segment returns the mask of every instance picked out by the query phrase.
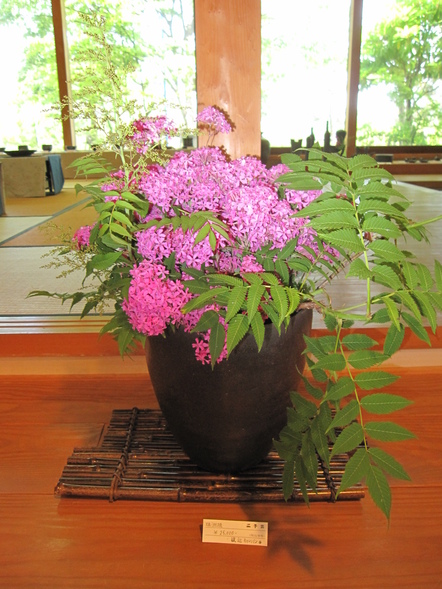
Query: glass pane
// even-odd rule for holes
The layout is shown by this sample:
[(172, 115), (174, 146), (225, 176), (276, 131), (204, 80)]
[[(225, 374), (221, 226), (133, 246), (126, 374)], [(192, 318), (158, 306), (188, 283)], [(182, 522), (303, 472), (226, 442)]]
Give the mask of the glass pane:
[[(135, 71), (127, 76), (127, 91), (130, 98), (136, 100), (144, 114), (148, 114), (150, 102), (164, 100), (169, 104), (162, 110), (178, 124), (194, 125), (196, 113), (194, 13), (192, 0), (129, 0), (109, 2), (105, 0), (96, 0), (96, 11), (105, 18), (105, 28), (112, 35), (114, 51), (112, 59), (115, 67), (120, 71), (127, 66), (133, 66)], [(78, 0), (66, 0), (66, 12), (73, 99), (84, 94), (84, 62), (80, 53), (85, 50), (90, 42), (84, 33), (84, 25), (79, 21), (78, 12), (81, 8)], [(76, 124), (76, 144), (79, 149), (88, 149), (96, 143), (99, 136), (95, 130), (82, 131), (79, 124)], [(102, 99), (99, 94), (96, 99), (98, 105)], [(97, 63), (96, 68), (102, 68), (103, 64)], [(179, 147), (180, 140), (178, 137), (176, 141)]]
[(442, 86), (440, 81), (442, 74), (442, 8), (439, 0), (371, 0), (363, 3), (363, 14), (360, 87), (358, 99), (358, 126), (357, 145), (436, 145), (442, 142)]
[(17, 150), (19, 145), (27, 145), (30, 149), (41, 150), (43, 144), (51, 144), (58, 149), (63, 145), (61, 124), (54, 115), (44, 110), (58, 100), (58, 88), (56, 68), (54, 39), (50, 0), (42, 0), (38, 2), (24, 2), (18, 3), (13, 0), (1, 0), (0, 5), (0, 54), (3, 60), (2, 73), (2, 88), (0, 94), (0, 146), (12, 150)]
[(345, 129), (347, 97), (347, 71), (349, 31), (350, 0), (311, 0), (307, 3), (296, 0), (262, 0), (262, 106), (261, 129), (265, 138), (269, 140), (272, 146), (289, 146), (291, 140), (302, 140), (302, 145), (306, 147), (306, 138), (313, 132), (318, 143), (323, 146), (327, 123), (331, 134), (331, 142), (334, 146), (336, 130)]

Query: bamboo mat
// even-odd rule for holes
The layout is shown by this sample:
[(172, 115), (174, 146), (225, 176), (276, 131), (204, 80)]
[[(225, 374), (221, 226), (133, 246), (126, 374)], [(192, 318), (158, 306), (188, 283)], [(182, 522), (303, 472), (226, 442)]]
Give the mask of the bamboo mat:
[[(186, 456), (169, 431), (161, 412), (156, 410), (134, 408), (130, 410), (114, 410), (106, 433), (100, 445), (92, 448), (76, 448), (67, 462), (54, 493), (61, 497), (96, 498), (109, 500), (126, 499), (152, 501), (205, 502), (256, 502), (283, 501), (282, 488), (283, 463), (275, 452), (271, 452), (265, 460), (255, 467), (236, 475), (210, 473), (199, 468)], [(318, 461), (318, 488), (316, 494), (311, 489), (308, 493), (310, 501), (334, 501), (348, 458), (346, 454), (333, 457), (329, 470)], [(360, 499), (365, 495), (361, 485), (356, 485), (339, 494), (339, 500)], [(303, 501), (301, 490), (295, 478), (295, 489), (289, 501)]]

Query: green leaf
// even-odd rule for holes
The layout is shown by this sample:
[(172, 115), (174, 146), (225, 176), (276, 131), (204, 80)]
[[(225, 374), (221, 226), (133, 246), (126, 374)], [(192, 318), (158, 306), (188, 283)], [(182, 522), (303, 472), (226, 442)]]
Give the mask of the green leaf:
[(369, 269), (361, 258), (357, 258), (350, 264), (349, 269), (346, 276), (350, 277), (354, 276), (360, 279), (368, 279), (372, 277), (372, 273), (370, 269)]
[(211, 357), (211, 362), (213, 368), (222, 351), (224, 347), (225, 341), (225, 329), (223, 325), (219, 322), (210, 329), (209, 349)]
[(421, 317), (421, 313), (419, 308), (417, 304), (412, 295), (407, 292), (403, 290), (401, 290), (396, 293), (399, 297), (403, 305), (412, 311), (417, 320), (420, 321)]
[(385, 305), (390, 319), (397, 329), (399, 329), (400, 325), (399, 320), (399, 312), (397, 307), (395, 303), (389, 296), (382, 297), (382, 301)]
[(401, 236), (401, 232), (397, 226), (391, 221), (383, 217), (373, 216), (375, 217), (368, 217), (363, 221), (362, 229), (364, 232), (377, 234), (382, 236), (388, 239), (393, 238), (397, 238)]
[(388, 519), (390, 518), (391, 502), (391, 492), (386, 478), (382, 471), (378, 467), (371, 465), (366, 477), (366, 481), (369, 493), (376, 505), (381, 509)]
[(194, 328), (193, 327), (192, 332), (204, 332), (216, 326), (219, 322), (219, 316), (217, 312), (213, 310), (207, 310), (201, 317)]
[(215, 298), (221, 294), (228, 292), (228, 287), (217, 287), (203, 293), (197, 297), (192, 299), (182, 307), (182, 311), (185, 313), (189, 312), (195, 309), (201, 308), (212, 302)]
[(378, 283), (382, 284), (392, 289), (399, 289), (403, 286), (398, 276), (391, 267), (381, 264), (375, 264), (372, 270), (373, 280)]
[(347, 335), (342, 338), (342, 344), (347, 348), (352, 351), (359, 350), (365, 350), (377, 345), (377, 341), (365, 334), (350, 333), (352, 334)]
[(433, 279), (429, 270), (424, 264), (418, 263), (415, 267), (417, 274), (419, 282), (422, 288), (422, 290), (427, 291), (431, 289), (433, 285)]
[(339, 371), (344, 370), (346, 365), (345, 358), (342, 354), (338, 353), (333, 353), (318, 359), (318, 360), (315, 366), (318, 368), (331, 371)]
[(431, 346), (431, 342), (428, 334), (426, 330), (423, 326), (421, 322), (413, 316), (405, 312), (402, 312), (402, 317), (403, 319), (415, 334), (420, 339), (424, 341)]
[(222, 285), (226, 285), (234, 287), (237, 286), (244, 286), (243, 282), (240, 278), (225, 274), (210, 274), (206, 276), (207, 282), (211, 285), (215, 285), (217, 284)]
[(364, 432), (362, 426), (357, 422), (353, 422), (344, 429), (339, 435), (333, 447), (331, 455), (335, 455), (349, 452), (353, 450), (361, 444), (364, 438)]
[(361, 405), (365, 411), (375, 414), (388, 414), (406, 407), (413, 403), (400, 395), (395, 395), (383, 393), (375, 393), (362, 398)]
[(316, 405), (310, 401), (306, 399), (298, 393), (294, 392), (290, 392), (290, 396), (292, 403), (301, 416), (308, 418), (310, 418), (316, 415), (317, 409)]
[(370, 468), (370, 461), (369, 456), (365, 448), (359, 448), (348, 461), (345, 467), (345, 470), (339, 488), (338, 494), (358, 483), (367, 476)]
[(405, 329), (401, 323), (398, 329), (393, 323), (389, 328), (385, 339), (383, 348), (383, 352), (386, 356), (391, 357), (395, 352), (399, 350), (402, 344), (405, 333)]
[(296, 479), (300, 487), (301, 492), (304, 500), (307, 505), (309, 505), (309, 499), (307, 489), (307, 479), (306, 470), (303, 464), (302, 460), (299, 455), (295, 460), (295, 471)]
[(363, 243), (358, 235), (354, 230), (350, 229), (341, 229), (325, 234), (320, 234), (321, 239), (328, 243), (335, 246), (344, 248), (349, 251), (353, 253), (361, 253), (365, 251), (365, 247)]
[(388, 386), (396, 381), (400, 377), (383, 371), (370, 371), (357, 374), (355, 378), (356, 384), (363, 390), (369, 390), (382, 388)]
[(210, 229), (210, 225), (206, 223), (198, 232), (194, 240), (194, 246), (201, 242), (208, 236)]
[(322, 215), (326, 213), (341, 211), (354, 214), (355, 210), (352, 204), (347, 200), (339, 198), (330, 198), (332, 199), (317, 201), (313, 201), (299, 212), (293, 215), (293, 217), (298, 218), (310, 217), (311, 218), (317, 215)]
[(313, 386), (313, 385), (305, 376), (301, 375), (302, 380), (303, 380), (306, 391), (309, 394), (314, 398), (318, 400), (322, 398), (323, 394), (322, 390), (318, 388)]
[(392, 456), (383, 450), (379, 448), (369, 448), (369, 454), (374, 462), (384, 471), (394, 477), (399, 479), (406, 480), (411, 480), (410, 476), (406, 472), (400, 463), (395, 460)]
[(283, 261), (279, 259), (277, 259), (275, 263), (275, 270), (279, 275), (283, 283), (287, 285), (290, 281), (290, 277), (288, 269), (286, 262)]
[(318, 466), (318, 461), (315, 447), (310, 431), (308, 431), (303, 437), (302, 441), (301, 454), (302, 459), (305, 469), (306, 478), (309, 484), (312, 489), (316, 489), (317, 482)]
[(284, 463), (283, 474), (283, 496), (286, 501), (291, 497), (294, 489), (294, 461), (288, 461)]
[(327, 430), (329, 431), (335, 428), (338, 428), (346, 426), (350, 423), (355, 420), (359, 413), (359, 405), (357, 401), (353, 398), (347, 405), (337, 412), (333, 420)]
[(272, 297), (273, 302), (275, 306), (279, 316), (279, 321), (278, 325), (280, 326), (287, 314), (288, 310), (288, 300), (286, 292), (283, 286), (280, 285), (276, 286), (270, 286), (270, 293)]
[(325, 397), (326, 401), (337, 401), (353, 393), (355, 389), (355, 385), (352, 379), (348, 376), (344, 376), (338, 380), (330, 386)]
[(401, 441), (417, 437), (412, 432), (401, 426), (392, 422), (369, 422), (365, 424), (365, 430), (368, 436), (372, 437), (374, 439), (382, 441)]
[(384, 259), (390, 262), (399, 262), (405, 260), (405, 254), (397, 247), (392, 243), (388, 241), (382, 240), (375, 240), (370, 242), (368, 246), (377, 257)]
[(253, 284), (248, 288), (247, 299), (247, 313), (249, 318), (249, 322), (251, 322), (255, 314), (258, 310), (263, 295), (266, 289), (262, 284)]
[(248, 320), (246, 315), (237, 315), (229, 322), (227, 332), (227, 349), (229, 354), (243, 338), (246, 334), (248, 332), (249, 326)]
[(116, 252), (112, 252), (104, 254), (95, 254), (92, 258), (87, 264), (88, 269), (93, 269), (102, 270), (106, 269), (110, 267), (118, 261), (122, 256), (121, 252), (120, 251)]
[(366, 369), (380, 364), (385, 361), (389, 357), (384, 354), (378, 351), (370, 350), (360, 350), (350, 354), (347, 359), (353, 368), (358, 369)]
[(318, 232), (326, 231), (330, 231), (347, 228), (353, 229), (354, 228), (358, 228), (358, 223), (354, 215), (354, 214), (344, 211), (338, 212), (335, 211), (316, 218), (308, 223), (312, 228)]
[[(317, 452), (326, 465), (329, 465), (329, 448), (327, 436), (325, 435), (323, 426), (322, 421), (319, 415), (313, 420), (311, 427), (311, 436)], [(317, 468), (317, 460), (316, 462), (316, 470)]]
[(415, 295), (422, 309), (424, 315), (428, 320), (431, 328), (434, 334), (436, 332), (437, 324), (437, 316), (436, 312), (433, 307), (432, 301), (428, 298), (428, 293), (422, 292), (415, 292)]
[[(310, 337), (304, 334), (304, 340), (306, 344), (306, 348), (307, 352), (311, 353), (317, 359), (321, 358), (327, 354), (328, 350), (324, 348), (321, 342), (321, 338), (314, 337)], [(335, 338), (332, 339), (335, 340)]]
[(286, 290), (287, 298), (288, 296), (289, 305), (287, 313), (288, 316), (292, 315), (298, 307), (301, 299), (301, 297), (298, 290), (294, 289), (295, 288), (287, 287)]
[(434, 271), (436, 283), (438, 291), (442, 291), (442, 264), (437, 260), (435, 260), (435, 271)]
[(230, 292), (228, 296), (227, 312), (226, 317), (226, 322), (229, 322), (241, 309), (245, 300), (246, 294), (248, 289), (244, 286), (235, 286)]
[(265, 332), (265, 328), (263, 319), (260, 313), (256, 313), (253, 318), (250, 324), (256, 343), (257, 343), (258, 351), (260, 351), (262, 347), (264, 340)]
[(404, 261), (402, 264), (402, 268), (405, 279), (407, 286), (411, 289), (415, 289), (419, 282), (419, 280), (415, 265), (410, 262)]

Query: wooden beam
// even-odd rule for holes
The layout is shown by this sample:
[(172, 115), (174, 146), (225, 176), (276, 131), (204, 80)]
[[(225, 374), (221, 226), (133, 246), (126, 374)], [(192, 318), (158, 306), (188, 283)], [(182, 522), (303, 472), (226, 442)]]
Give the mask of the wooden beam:
[[(57, 70), (60, 102), (67, 98), (71, 98), (71, 86), (68, 47), (66, 33), (66, 22), (64, 6), (64, 0), (51, 0), (52, 6), (53, 23), (55, 43)], [(63, 118), (62, 124), (64, 145), (75, 145), (75, 133), (73, 120), (68, 118), (69, 112), (69, 106), (63, 108), (61, 113)]]
[(357, 109), (358, 93), (359, 84), (360, 66), (361, 32), (362, 24), (363, 0), (352, 0), (350, 15), (350, 32), (349, 47), (348, 70), (347, 103), (347, 112), (346, 129), (347, 133), (346, 142), (346, 155), (350, 157), (356, 154)]
[[(216, 144), (224, 146), (232, 158), (248, 155), (260, 156), (261, 142), (260, 128), (261, 110), (261, 4), (259, 0), (195, 0), (195, 23), (198, 111), (209, 105), (215, 105), (227, 111), (236, 128), (230, 135), (219, 135), (216, 139)], [(206, 139), (200, 138), (202, 144)]]

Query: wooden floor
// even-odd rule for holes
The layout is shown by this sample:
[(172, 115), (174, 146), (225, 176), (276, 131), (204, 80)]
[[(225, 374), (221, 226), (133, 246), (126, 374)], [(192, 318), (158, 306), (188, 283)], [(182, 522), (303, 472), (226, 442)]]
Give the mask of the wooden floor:
[[(344, 587), (351, 589), (442, 588), (442, 460), (441, 456), (442, 388), (442, 337), (439, 331), (430, 350), (420, 347), (412, 337), (407, 340), (407, 348), (396, 357), (390, 368), (402, 377), (393, 388), (415, 403), (397, 415), (401, 424), (415, 431), (418, 439), (392, 445), (388, 448), (404, 465), (412, 478), (412, 482), (393, 481), (393, 502), (390, 526), (368, 497), (356, 502), (300, 504), (225, 504), (115, 501), (56, 498), (53, 490), (74, 447), (96, 446), (114, 408), (157, 407), (142, 355), (122, 361), (110, 339), (97, 341), (94, 324), (88, 323), (82, 328), (64, 318), (57, 328), (57, 318), (45, 323), (25, 318), (0, 321), (0, 583), (2, 589), (66, 588), (79, 589), (193, 588), (326, 589)], [(265, 548), (201, 543), (201, 529), (203, 518), (267, 521), (269, 525), (269, 545)]]
[[(403, 376), (395, 388), (416, 403), (402, 412), (401, 424), (417, 433), (418, 440), (392, 445), (391, 451), (402, 461), (412, 478), (412, 483), (393, 482), (393, 504), (390, 528), (369, 497), (355, 502), (312, 504), (310, 508), (300, 504), (197, 504), (158, 502), (140, 502), (55, 498), (54, 488), (73, 447), (96, 446), (113, 408), (156, 407), (142, 355), (123, 361), (110, 353), (111, 345), (104, 346), (103, 355), (85, 356), (63, 335), (36, 338), (34, 356), (8, 356), (7, 338), (0, 338), (0, 436), (1, 458), (0, 497), (1, 542), (0, 557), (0, 587), (10, 588), (151, 588), (255, 587), (273, 589), (278, 587), (431, 588), (442, 587), (442, 462), (440, 453), (442, 409), (442, 349), (403, 351), (391, 368)], [(201, 543), (202, 518), (269, 521), (269, 544), (267, 548)], [(66, 342), (70, 356), (53, 355), (56, 342), (61, 350)], [(84, 349), (94, 348), (90, 341)]]

